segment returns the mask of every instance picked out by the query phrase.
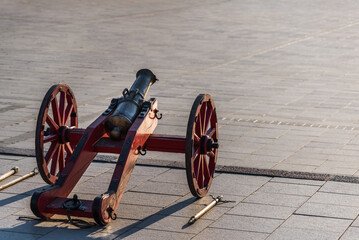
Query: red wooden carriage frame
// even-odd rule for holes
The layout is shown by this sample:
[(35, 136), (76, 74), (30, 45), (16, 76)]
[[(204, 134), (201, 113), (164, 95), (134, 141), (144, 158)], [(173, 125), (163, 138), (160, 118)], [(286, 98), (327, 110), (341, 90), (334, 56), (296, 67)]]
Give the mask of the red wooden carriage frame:
[[(118, 99), (113, 99), (107, 110), (85, 129), (78, 128), (78, 114), (76, 100), (70, 87), (64, 84), (59, 84), (51, 87), (45, 96), (40, 109), (37, 121), (35, 143), (37, 162), (41, 176), (44, 181), (54, 186), (40, 192), (35, 192), (31, 199), (31, 209), (36, 216), (46, 219), (56, 214), (81, 217), (94, 218), (98, 224), (105, 225), (115, 218), (115, 212), (117, 208), (139, 155), (145, 151), (153, 151), (179, 153), (185, 153), (187, 180), (191, 193), (196, 197), (202, 197), (206, 195), (212, 183), (218, 151), (218, 128), (215, 104), (209, 94), (200, 94), (195, 100), (189, 117), (186, 136), (157, 135), (152, 134), (158, 124), (159, 114), (157, 100), (153, 98), (143, 104), (141, 111), (128, 131), (125, 139), (118, 141), (113, 140), (109, 137), (104, 128), (104, 123), (116, 107)], [(92, 201), (67, 198), (92, 161), (98, 153), (109, 153), (120, 154), (107, 191), (97, 197)]]

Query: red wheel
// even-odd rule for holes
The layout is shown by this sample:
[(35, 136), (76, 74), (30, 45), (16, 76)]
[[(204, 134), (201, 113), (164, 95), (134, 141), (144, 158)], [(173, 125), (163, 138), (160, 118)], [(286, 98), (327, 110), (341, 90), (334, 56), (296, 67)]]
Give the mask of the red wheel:
[(213, 100), (209, 94), (200, 94), (195, 100), (191, 110), (187, 126), (186, 143), (186, 171), (188, 184), (191, 192), (195, 197), (202, 197), (206, 195), (212, 183), (218, 151), (218, 126), (215, 106)]
[(51, 87), (46, 94), (41, 105), (37, 121), (35, 140), (35, 146), (37, 163), (39, 171), (44, 181), (52, 185), (54, 184), (58, 177), (58, 175), (63, 169), (66, 163), (72, 154), (75, 146), (71, 145), (71, 143), (65, 140), (64, 133), (67, 128), (77, 128), (78, 126), (77, 107), (74, 95), (70, 87), (64, 84), (58, 84)]

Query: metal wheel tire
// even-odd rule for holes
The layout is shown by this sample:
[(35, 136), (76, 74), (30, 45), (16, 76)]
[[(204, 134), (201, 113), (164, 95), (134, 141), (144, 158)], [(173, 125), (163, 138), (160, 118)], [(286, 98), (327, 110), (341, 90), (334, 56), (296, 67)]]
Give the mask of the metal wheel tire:
[(213, 100), (209, 94), (200, 94), (195, 100), (191, 110), (187, 126), (186, 143), (186, 151), (185, 156), (187, 181), (192, 195), (199, 198), (203, 197), (207, 194), (212, 182), (214, 174), (218, 151), (218, 126), (215, 106)]
[(75, 147), (69, 142), (63, 141), (61, 138), (61, 132), (68, 128), (78, 128), (77, 104), (73, 93), (69, 86), (65, 84), (58, 84), (52, 86), (45, 95), (40, 108), (37, 120), (35, 140), (35, 149), (38, 169), (44, 181), (49, 184), (54, 185), (60, 172), (64, 169), (66, 163), (72, 154)]

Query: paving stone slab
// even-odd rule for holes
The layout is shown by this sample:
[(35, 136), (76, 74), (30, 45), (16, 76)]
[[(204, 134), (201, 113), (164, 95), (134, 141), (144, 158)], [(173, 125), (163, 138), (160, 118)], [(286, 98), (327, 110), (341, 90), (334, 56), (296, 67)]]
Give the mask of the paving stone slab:
[(293, 215), (285, 221), (282, 225), (282, 227), (289, 228), (305, 229), (321, 231), (322, 232), (335, 232), (340, 234), (341, 233), (345, 231), (347, 227), (351, 224), (352, 220), (344, 219), (339, 219), (322, 217), (314, 216)]
[(359, 227), (359, 222), (358, 218), (355, 218), (354, 221), (351, 226), (355, 227)]
[(359, 196), (355, 195), (338, 194), (332, 193), (317, 192), (314, 196), (307, 201), (310, 203), (319, 203), (337, 205), (342, 206), (346, 206), (359, 207)]
[(211, 224), (214, 222), (210, 220), (200, 219), (196, 221), (196, 224), (190, 225), (188, 225), (188, 220), (190, 219), (183, 217), (169, 216), (163, 215), (155, 215), (151, 217), (142, 222), (138, 227), (141, 228), (160, 230), (166, 229), (167, 231), (187, 233), (193, 234), (197, 234), (202, 231)]
[(232, 174), (228, 174), (224, 173), (225, 174), (220, 174), (213, 179), (213, 184), (222, 185), (222, 186), (231, 185), (235, 185), (239, 184), (246, 185), (252, 185), (260, 187), (261, 186), (268, 182), (271, 178), (269, 177), (260, 176), (242, 175), (237, 175), (233, 176)]
[(19, 216), (14, 215), (6, 217), (6, 221), (2, 220), (1, 223), (1, 230), (4, 231), (9, 231), (19, 233), (25, 233), (39, 235), (44, 235), (56, 229), (61, 223), (62, 222), (43, 221), (23, 219), (19, 219)]
[(169, 169), (170, 168), (160, 167), (162, 168), (157, 167), (145, 166), (140, 166), (136, 165), (132, 173), (132, 175), (139, 175), (154, 176), (152, 177), (160, 175), (159, 174), (167, 172)]
[(16, 240), (29, 239), (37, 239), (42, 236), (41, 235), (31, 234), (21, 233), (17, 232), (7, 231), (0, 230), (1, 239), (12, 239)]
[(303, 215), (319, 216), (324, 217), (340, 218), (345, 219), (355, 219), (355, 218), (358, 214), (358, 207), (342, 206), (335, 205), (329, 204), (324, 204), (318, 203), (308, 202), (304, 204), (301, 207), (295, 211), (296, 214)]
[(158, 207), (165, 207), (169, 205), (179, 199), (179, 196), (169, 195), (153, 194), (137, 192), (133, 192), (129, 191), (122, 197), (121, 202), (124, 203), (131, 204), (144, 205)]
[(229, 214), (245, 216), (260, 217), (267, 218), (286, 219), (297, 209), (293, 207), (274, 206), (270, 205), (259, 204), (247, 203), (239, 203), (238, 205), (234, 207), (229, 211), (226, 213)]
[(186, 184), (169, 183), (163, 182), (156, 182), (148, 181), (132, 189), (130, 191), (141, 192), (155, 193), (162, 194), (166, 194), (171, 195), (182, 196), (186, 195), (189, 191), (188, 185)]
[(119, 206), (116, 212), (119, 218), (132, 219), (142, 220), (162, 210), (164, 208), (158, 207), (149, 206), (141, 205), (126, 204), (120, 202)]
[(9, 207), (20, 208), (29, 206), (31, 196), (23, 194), (16, 194), (4, 193), (0, 193), (0, 206), (5, 207)]
[(359, 228), (357, 227), (349, 227), (341, 237), (340, 239), (345, 240), (353, 240), (357, 239), (359, 232)]
[(288, 239), (299, 240), (303, 239), (314, 240), (318, 240), (320, 239), (324, 240), (333, 239), (338, 239), (342, 233), (324, 231), (320, 231), (307, 229), (302, 229), (292, 228), (280, 227), (272, 233), (267, 239), (274, 240), (284, 240)]
[(173, 183), (182, 184), (187, 184), (187, 182), (186, 171), (183, 169), (170, 169), (170, 170), (163, 173), (159, 175), (152, 179), (152, 181), (157, 182)]
[(341, 194), (359, 195), (359, 184), (355, 184), (339, 182), (328, 181), (321, 187), (320, 192), (334, 193)]
[(279, 183), (275, 182), (269, 182), (260, 188), (257, 192), (277, 193), (281, 194), (296, 195), (307, 196), (311, 196), (316, 192), (318, 191), (320, 187), (319, 186), (315, 186), (296, 184)]
[(48, 238), (55, 239), (75, 238), (102, 239), (113, 239), (125, 232), (137, 226), (139, 221), (133, 220), (123, 219), (119, 219), (110, 223), (112, 224), (108, 226), (95, 226), (88, 228), (84, 229), (80, 229), (77, 227), (70, 224), (62, 223), (58, 228), (39, 239), (50, 239)]
[(324, 181), (309, 180), (303, 179), (285, 178), (279, 177), (275, 177), (270, 180), (272, 182), (281, 182), (291, 184), (299, 184), (308, 185), (321, 186), (326, 182)]
[(0, 212), (0, 219), (7, 219), (5, 218), (11, 215), (15, 215), (23, 209), (21, 208), (7, 207), (3, 207)]
[(274, 231), (283, 221), (284, 220), (264, 218), (233, 215), (225, 215), (219, 219), (214, 223), (210, 227), (216, 228), (231, 229), (235, 230), (248, 231), (262, 233), (270, 233)]
[[(49, 186), (49, 185), (44, 183), (40, 184), (36, 184), (29, 182), (20, 182), (3, 190), (2, 191), (3, 193), (20, 194), (32, 195), (35, 191), (37, 191), (41, 189), (48, 188)], [(13, 179), (10, 179), (6, 182), (8, 182), (14, 179), (13, 177)], [(17, 175), (16, 178), (18, 177)], [(5, 181), (4, 184), (6, 183)]]
[(171, 231), (172, 232), (162, 230), (142, 229), (135, 228), (121, 235), (117, 238), (115, 238), (116, 240), (123, 239), (129, 240), (134, 239), (140, 239), (157, 240), (178, 239), (182, 240), (193, 239), (191, 238), (195, 235), (194, 234), (182, 233), (175, 232)]
[[(193, 203), (189, 204), (190, 200), (189, 198), (189, 201), (178, 204), (176, 203), (164, 209), (157, 214), (169, 215), (173, 216), (186, 217), (189, 219), (193, 216), (195, 215), (207, 206), (206, 204), (197, 204)], [(216, 220), (226, 213), (231, 209), (230, 207), (226, 207), (226, 203), (221, 205), (223, 206), (219, 207), (218, 206), (222, 204), (218, 204), (217, 207), (213, 208), (202, 216), (201, 219)], [(173, 209), (172, 206), (176, 206)]]
[(177, 203), (187, 203), (196, 204), (204, 206), (209, 204), (209, 203), (213, 201), (212, 197), (223, 196), (223, 200), (228, 200), (229, 202), (219, 204), (215, 205), (219, 207), (224, 207), (226, 208), (235, 206), (244, 199), (246, 198), (246, 196), (242, 196), (226, 194), (224, 195), (220, 192), (212, 192), (210, 191), (207, 195), (202, 198), (197, 198), (195, 197), (190, 193), (183, 197), (179, 198), (176, 202)]
[(288, 207), (298, 207), (300, 206), (309, 199), (309, 197), (296, 195), (290, 195), (273, 193), (257, 192), (256, 192), (245, 199), (243, 202), (248, 203), (266, 204), (270, 205)]
[(247, 231), (231, 230), (226, 229), (209, 227), (197, 235), (192, 239), (196, 240), (217, 239), (225, 240), (228, 239), (246, 239), (250, 240), (261, 239), (265, 239), (269, 235), (265, 233), (251, 232)]

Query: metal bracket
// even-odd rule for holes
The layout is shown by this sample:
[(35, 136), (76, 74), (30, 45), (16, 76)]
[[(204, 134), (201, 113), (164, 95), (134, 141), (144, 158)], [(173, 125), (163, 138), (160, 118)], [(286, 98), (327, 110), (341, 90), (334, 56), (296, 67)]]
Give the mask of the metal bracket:
[(113, 98), (111, 101), (110, 105), (109, 106), (105, 112), (104, 111), (103, 115), (107, 115), (111, 113), (117, 106), (120, 101), (120, 98)]

